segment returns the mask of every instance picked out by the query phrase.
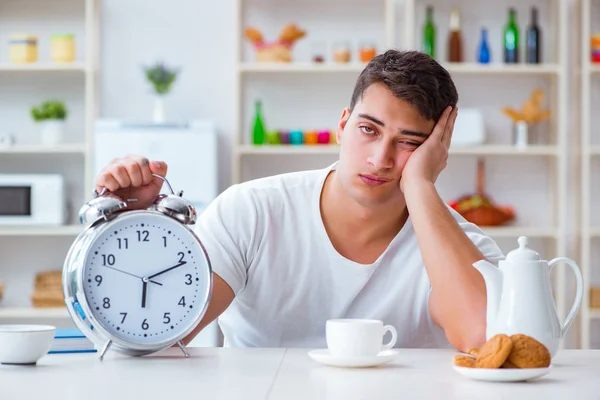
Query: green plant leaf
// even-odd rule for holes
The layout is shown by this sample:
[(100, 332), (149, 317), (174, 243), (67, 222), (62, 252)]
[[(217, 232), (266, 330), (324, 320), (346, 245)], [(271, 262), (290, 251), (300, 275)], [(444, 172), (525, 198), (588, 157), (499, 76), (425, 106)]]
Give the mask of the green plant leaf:
[(154, 90), (157, 94), (162, 95), (169, 93), (172, 85), (175, 81), (177, 77), (178, 70), (169, 68), (160, 62), (153, 66), (144, 68), (146, 79), (154, 86)]
[(41, 105), (32, 107), (30, 111), (32, 118), (37, 122), (50, 119), (65, 120), (68, 115), (68, 111), (64, 103), (60, 101), (54, 100), (46, 100)]

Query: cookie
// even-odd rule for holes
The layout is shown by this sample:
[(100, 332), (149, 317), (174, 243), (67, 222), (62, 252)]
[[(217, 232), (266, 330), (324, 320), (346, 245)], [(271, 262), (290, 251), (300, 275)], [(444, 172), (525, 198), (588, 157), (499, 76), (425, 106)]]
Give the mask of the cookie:
[(481, 346), (475, 364), (475, 368), (491, 368), (493, 369), (500, 368), (509, 356), (511, 352), (513, 345), (511, 338), (504, 334), (498, 334), (491, 338)]
[(454, 360), (454, 365), (461, 367), (475, 368), (475, 359), (467, 355), (455, 355)]
[[(519, 367), (515, 365), (508, 359), (502, 364), (501, 368), (508, 369), (518, 369)], [(514, 344), (513, 345), (514, 347)]]
[(516, 334), (511, 336), (513, 346), (508, 358), (510, 362), (520, 368), (545, 368), (549, 366), (551, 361), (551, 356), (549, 350), (541, 343), (532, 337), (522, 334)]
[(479, 352), (479, 348), (472, 348), (467, 351), (467, 353), (475, 357), (477, 357)]

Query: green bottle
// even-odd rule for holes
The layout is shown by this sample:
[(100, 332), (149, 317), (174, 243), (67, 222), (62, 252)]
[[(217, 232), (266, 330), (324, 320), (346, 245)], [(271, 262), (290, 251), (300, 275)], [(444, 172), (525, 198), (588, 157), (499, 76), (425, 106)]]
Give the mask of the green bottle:
[(516, 10), (513, 8), (509, 8), (509, 19), (507, 24), (504, 30), (504, 59), (505, 63), (519, 63), (519, 31), (516, 19)]
[(262, 103), (258, 99), (255, 103), (255, 113), (253, 129), (253, 135), (252, 140), (254, 145), (260, 145), (264, 144), (265, 140), (265, 134), (266, 136), (262, 112)]
[(435, 58), (436, 31), (433, 19), (433, 6), (427, 6), (426, 13), (426, 20), (423, 31), (423, 52), (427, 54), (433, 58)]

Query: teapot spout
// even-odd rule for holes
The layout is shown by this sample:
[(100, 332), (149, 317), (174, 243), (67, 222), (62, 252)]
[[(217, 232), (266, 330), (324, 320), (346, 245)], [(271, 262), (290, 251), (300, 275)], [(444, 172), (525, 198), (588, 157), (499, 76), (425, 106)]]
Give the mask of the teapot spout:
[(482, 275), (485, 281), (487, 295), (486, 320), (487, 332), (490, 332), (490, 328), (495, 323), (501, 299), (503, 280), (503, 275), (499, 268), (485, 260), (481, 260), (474, 263), (473, 265)]

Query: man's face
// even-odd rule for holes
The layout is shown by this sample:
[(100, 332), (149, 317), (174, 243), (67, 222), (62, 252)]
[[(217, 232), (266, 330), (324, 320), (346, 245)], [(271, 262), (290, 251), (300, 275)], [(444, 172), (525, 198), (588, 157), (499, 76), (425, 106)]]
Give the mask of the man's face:
[(349, 109), (345, 109), (340, 120), (337, 133), (337, 140), (340, 145), (340, 158), (337, 170), (343, 187), (349, 196), (362, 206), (373, 207), (403, 198), (399, 183), (405, 165), (410, 156), (425, 140), (433, 129), (436, 121), (428, 121), (419, 114), (418, 110), (406, 102), (397, 98), (382, 84), (373, 84), (366, 89), (350, 115)]

